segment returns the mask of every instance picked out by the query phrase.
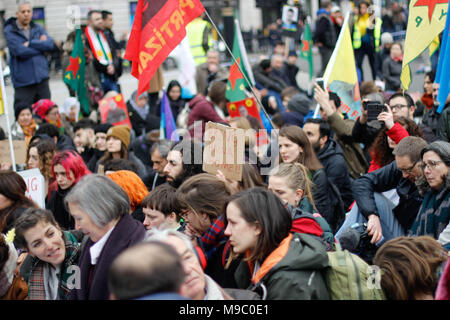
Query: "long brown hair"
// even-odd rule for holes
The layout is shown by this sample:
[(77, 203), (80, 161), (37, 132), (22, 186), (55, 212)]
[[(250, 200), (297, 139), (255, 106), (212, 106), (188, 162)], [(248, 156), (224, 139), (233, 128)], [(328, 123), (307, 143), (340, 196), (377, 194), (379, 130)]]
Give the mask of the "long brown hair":
[[(389, 146), (386, 132), (389, 130), (385, 129), (380, 131), (370, 149), (370, 153), (373, 160), (381, 167), (383, 167), (395, 160), (395, 156), (393, 154), (393, 150)], [(419, 127), (414, 121), (404, 117), (399, 117), (395, 122), (400, 124), (406, 129), (410, 136), (416, 136), (422, 138), (424, 138), (422, 130)]]
[(177, 198), (180, 203), (181, 209), (191, 209), (197, 216), (204, 212), (209, 216), (210, 223), (224, 213), (225, 204), (232, 192), (229, 185), (214, 175), (206, 173), (202, 173), (191, 177), (184, 181), (177, 191)]
[[(305, 166), (308, 170), (313, 171), (317, 170), (323, 167), (315, 154), (311, 144), (305, 132), (299, 127), (290, 125), (292, 126), (283, 126), (279, 131), (279, 136), (284, 137), (288, 139), (294, 143), (300, 146), (303, 150), (297, 161)], [(282, 162), (281, 156), (279, 161)]]
[(437, 272), (442, 262), (446, 261), (447, 257), (446, 253), (440, 244), (433, 238), (429, 236), (409, 237), (401, 236), (388, 241), (379, 248), (373, 262), (376, 265), (381, 269), (381, 286), (388, 300), (414, 300), (419, 294), (428, 294), (433, 295), (438, 283), (438, 276)]
[(53, 156), (56, 154), (57, 150), (56, 144), (52, 140), (48, 139), (43, 140), (35, 141), (29, 145), (27, 152), (26, 163), (28, 166), (29, 154), (31, 147), (36, 147), (39, 157), (39, 169), (42, 175), (47, 179), (53, 179), (52, 168), (51, 170)]
[[(113, 156), (111, 152), (107, 151), (106, 150), (103, 156), (100, 160), (99, 163), (103, 165), (105, 165), (107, 161), (113, 159)], [(128, 159), (128, 154), (127, 147), (122, 143), (121, 142), (120, 157), (122, 159)]]
[(0, 211), (0, 232), (3, 232), (6, 226), (7, 220), (10, 214), (20, 207), (30, 208), (31, 207), (37, 207), (37, 205), (31, 200), (26, 197), (25, 193), (27, 190), (27, 186), (23, 178), (17, 173), (13, 171), (9, 170), (0, 171), (0, 192), (3, 196), (12, 201), (11, 206)]

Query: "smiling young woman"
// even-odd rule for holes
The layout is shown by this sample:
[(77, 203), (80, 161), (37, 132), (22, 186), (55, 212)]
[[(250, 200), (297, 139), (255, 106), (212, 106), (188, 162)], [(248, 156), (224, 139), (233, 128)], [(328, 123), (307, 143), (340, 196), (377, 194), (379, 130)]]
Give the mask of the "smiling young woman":
[(26, 210), (17, 220), (15, 224), (15, 243), (21, 248), (27, 251), (28, 255), (22, 265), (20, 273), (24, 277), (28, 284), (28, 298), (31, 300), (68, 300), (71, 290), (68, 282), (70, 277), (74, 274), (72, 269), (78, 262), (80, 251), (80, 245), (82, 238), (82, 234), (76, 232), (72, 233), (66, 231), (62, 231), (55, 220), (51, 211), (38, 208), (32, 208)]

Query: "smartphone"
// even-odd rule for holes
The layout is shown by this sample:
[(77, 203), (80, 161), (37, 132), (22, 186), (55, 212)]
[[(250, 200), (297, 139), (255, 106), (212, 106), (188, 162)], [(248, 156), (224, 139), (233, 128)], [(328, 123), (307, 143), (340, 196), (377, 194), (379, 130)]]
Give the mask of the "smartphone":
[(367, 101), (369, 102), (364, 102), (364, 109), (368, 111), (367, 112), (368, 116), (367, 121), (377, 120), (378, 116), (381, 112), (385, 111), (386, 109), (384, 105), (379, 103), (380, 102)]
[(324, 82), (323, 78), (316, 78), (316, 83), (323, 89), (321, 90), (325, 90), (324, 87)]

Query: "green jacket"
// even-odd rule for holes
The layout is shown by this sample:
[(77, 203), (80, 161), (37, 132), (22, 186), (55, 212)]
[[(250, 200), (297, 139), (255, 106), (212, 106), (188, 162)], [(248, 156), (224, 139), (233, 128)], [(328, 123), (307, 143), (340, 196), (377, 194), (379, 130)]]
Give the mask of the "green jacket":
[(341, 147), (343, 151), (343, 155), (348, 167), (350, 175), (356, 180), (360, 175), (364, 174), (368, 171), (369, 165), (366, 159), (359, 143), (358, 143), (353, 140), (352, 133), (355, 121), (350, 119), (344, 119), (336, 112), (328, 117), (328, 122), (330, 126), (334, 133), (334, 138), (338, 143)]
[(235, 273), (235, 278), (239, 288), (252, 290), (262, 294), (262, 299), (273, 300), (325, 300), (330, 299), (324, 276), (328, 265), (328, 257), (324, 247), (321, 242), (306, 234), (293, 233), (284, 239), (279, 246), (265, 259), (257, 273), (253, 277), (253, 264), (247, 262), (242, 260)]

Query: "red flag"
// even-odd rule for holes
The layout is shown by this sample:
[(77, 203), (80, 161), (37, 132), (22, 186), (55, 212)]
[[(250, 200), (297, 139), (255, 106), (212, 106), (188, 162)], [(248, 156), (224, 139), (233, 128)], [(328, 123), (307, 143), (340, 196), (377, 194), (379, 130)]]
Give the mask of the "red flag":
[(125, 59), (132, 61), (132, 75), (139, 80), (138, 91), (137, 96), (149, 89), (149, 82), (158, 68), (163, 62), (174, 48), (182, 41), (186, 34), (185, 28), (187, 24), (200, 15), (205, 9), (199, 0), (139, 0), (136, 8), (136, 12), (131, 33), (126, 50)]

